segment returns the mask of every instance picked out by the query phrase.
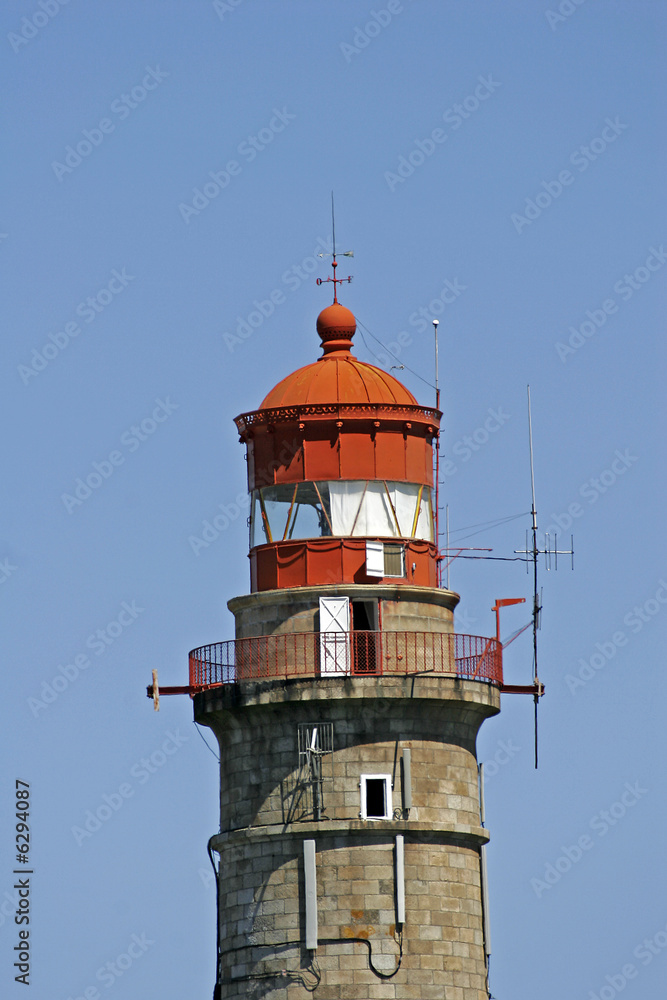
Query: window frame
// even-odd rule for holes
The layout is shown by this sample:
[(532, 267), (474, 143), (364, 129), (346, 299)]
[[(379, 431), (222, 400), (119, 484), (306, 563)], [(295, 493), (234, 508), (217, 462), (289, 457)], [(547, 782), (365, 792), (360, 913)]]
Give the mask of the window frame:
[[(384, 542), (383, 547), (384, 573), (383, 578), (391, 579), (395, 578), (398, 579), (406, 577), (406, 545), (402, 542), (398, 541), (396, 542)], [(387, 573), (387, 549), (400, 549), (401, 569), (401, 573)]]
[[(256, 487), (250, 493), (250, 548), (282, 541), (293, 541), (323, 537), (346, 538), (391, 538), (407, 540), (414, 539), (435, 544), (432, 489), (429, 485), (400, 480), (370, 480), (307, 480)], [(349, 497), (351, 504), (344, 517), (338, 507), (346, 497), (335, 492), (336, 488), (356, 487), (356, 493)], [(363, 511), (364, 522), (358, 522)]]
[[(393, 817), (392, 794), (392, 778), (391, 774), (381, 773), (365, 773), (360, 776), (360, 818), (369, 821), (383, 821), (389, 820)], [(368, 780), (383, 780), (385, 785), (385, 815), (381, 816), (368, 816), (367, 803), (367, 784)]]

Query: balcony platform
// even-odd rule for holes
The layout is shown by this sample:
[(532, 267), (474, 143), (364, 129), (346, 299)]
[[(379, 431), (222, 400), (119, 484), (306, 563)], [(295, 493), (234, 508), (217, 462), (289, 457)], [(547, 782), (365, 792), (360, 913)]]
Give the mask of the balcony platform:
[(192, 650), (189, 657), (189, 679), (192, 690), (203, 690), (212, 686), (265, 680), (297, 678), (319, 679), (354, 676), (412, 676), (431, 674), (501, 686), (503, 681), (502, 668), (502, 648), (497, 639), (442, 632), (388, 631), (287, 633), (250, 637), (211, 644)]

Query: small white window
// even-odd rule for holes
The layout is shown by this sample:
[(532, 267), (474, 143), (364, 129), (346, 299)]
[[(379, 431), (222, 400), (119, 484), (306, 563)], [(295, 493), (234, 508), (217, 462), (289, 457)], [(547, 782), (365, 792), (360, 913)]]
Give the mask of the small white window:
[(383, 774), (362, 774), (360, 783), (361, 797), (361, 819), (390, 819), (392, 815), (392, 794), (391, 775)]

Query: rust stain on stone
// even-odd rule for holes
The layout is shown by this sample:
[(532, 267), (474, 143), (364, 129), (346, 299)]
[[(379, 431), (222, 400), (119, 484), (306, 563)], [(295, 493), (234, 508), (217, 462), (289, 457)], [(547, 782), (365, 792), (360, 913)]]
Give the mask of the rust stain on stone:
[(346, 926), (342, 928), (342, 935), (347, 938), (360, 938), (366, 940), (368, 940), (371, 935), (375, 933), (375, 928), (371, 926), (366, 926), (366, 927), (355, 925), (357, 926)]

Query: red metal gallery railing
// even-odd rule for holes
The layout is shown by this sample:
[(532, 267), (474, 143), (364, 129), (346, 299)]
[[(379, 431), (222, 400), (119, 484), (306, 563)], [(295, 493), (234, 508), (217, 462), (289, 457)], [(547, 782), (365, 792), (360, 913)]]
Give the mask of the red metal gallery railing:
[(356, 631), (278, 634), (225, 641), (197, 648), (189, 654), (190, 689), (201, 689), (222, 684), (264, 679), (394, 675), (431, 673), (502, 686), (502, 648), (497, 639), (449, 633)]

